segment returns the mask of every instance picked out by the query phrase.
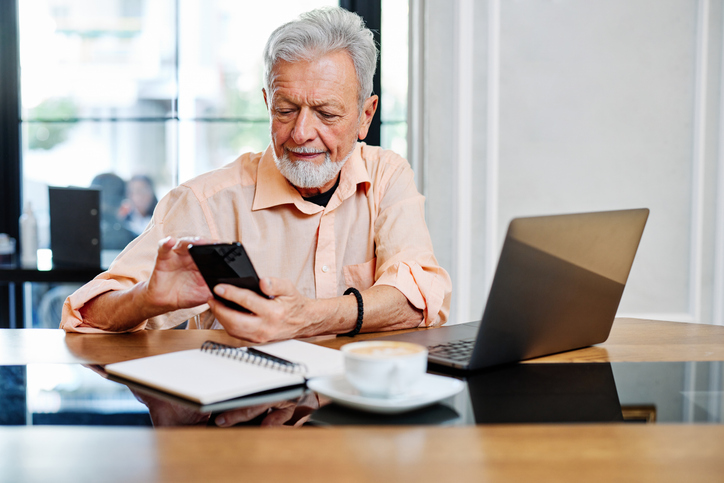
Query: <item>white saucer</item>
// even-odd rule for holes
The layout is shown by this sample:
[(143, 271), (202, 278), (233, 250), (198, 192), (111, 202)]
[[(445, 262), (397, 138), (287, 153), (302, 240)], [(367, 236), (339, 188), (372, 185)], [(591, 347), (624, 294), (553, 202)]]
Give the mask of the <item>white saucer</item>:
[(463, 382), (457, 379), (437, 375), (425, 374), (422, 379), (408, 394), (392, 398), (379, 398), (363, 396), (349, 384), (343, 375), (313, 378), (307, 382), (307, 387), (341, 405), (356, 409), (377, 413), (390, 414), (400, 413), (424, 407), (456, 394), (461, 391), (464, 386)]

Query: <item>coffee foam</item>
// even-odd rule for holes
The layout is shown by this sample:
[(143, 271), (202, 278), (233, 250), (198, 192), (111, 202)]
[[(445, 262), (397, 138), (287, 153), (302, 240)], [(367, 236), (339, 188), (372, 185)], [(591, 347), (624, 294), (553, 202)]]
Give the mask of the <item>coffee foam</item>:
[(352, 354), (375, 358), (377, 357), (382, 358), (406, 356), (416, 354), (425, 351), (423, 347), (418, 345), (404, 342), (398, 342), (390, 341), (388, 342), (372, 342), (348, 349), (348, 352)]

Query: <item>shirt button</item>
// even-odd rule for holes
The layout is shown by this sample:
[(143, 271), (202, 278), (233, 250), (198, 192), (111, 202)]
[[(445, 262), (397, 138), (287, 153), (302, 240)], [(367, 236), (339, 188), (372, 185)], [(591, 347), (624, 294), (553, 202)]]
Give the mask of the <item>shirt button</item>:
[(325, 274), (326, 273), (329, 271), (329, 267), (326, 265), (325, 264), (322, 268), (322, 270)]

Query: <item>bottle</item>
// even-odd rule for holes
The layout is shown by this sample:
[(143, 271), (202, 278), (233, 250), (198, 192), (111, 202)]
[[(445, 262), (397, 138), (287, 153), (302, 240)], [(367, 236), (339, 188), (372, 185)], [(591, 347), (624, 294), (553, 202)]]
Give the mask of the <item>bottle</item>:
[(15, 257), (16, 243), (15, 239), (4, 233), (0, 233), (0, 267), (14, 268), (15, 262)]
[(37, 223), (33, 213), (31, 203), (27, 202), (25, 206), (24, 211), (20, 218), (20, 259), (22, 268), (37, 268), (37, 252), (38, 248)]

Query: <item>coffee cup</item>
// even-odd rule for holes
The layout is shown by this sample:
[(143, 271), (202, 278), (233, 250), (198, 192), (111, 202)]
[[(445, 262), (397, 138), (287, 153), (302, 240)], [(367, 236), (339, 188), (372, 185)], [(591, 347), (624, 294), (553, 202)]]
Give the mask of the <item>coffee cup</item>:
[(427, 369), (427, 349), (423, 346), (407, 342), (387, 341), (362, 341), (344, 345), (341, 349), (344, 355), (345, 375), (348, 382), (364, 396), (382, 398), (398, 397), (407, 394), (421, 380)]

